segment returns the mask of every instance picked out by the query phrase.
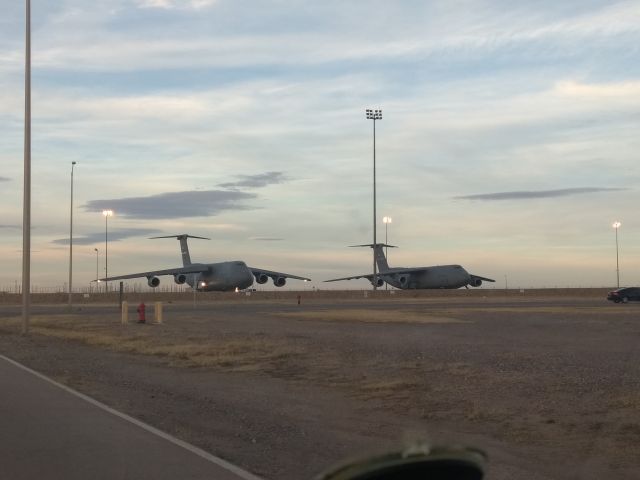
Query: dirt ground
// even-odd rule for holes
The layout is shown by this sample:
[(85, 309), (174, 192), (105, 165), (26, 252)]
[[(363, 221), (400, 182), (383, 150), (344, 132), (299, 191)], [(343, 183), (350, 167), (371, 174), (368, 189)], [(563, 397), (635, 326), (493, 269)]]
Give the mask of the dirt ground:
[(116, 307), (80, 305), (70, 313), (54, 307), (35, 310), (30, 336), (21, 336), (16, 309), (0, 306), (0, 352), (97, 399), (269, 479), (308, 479), (343, 459), (422, 440), (438, 443), (468, 444), (484, 449), (490, 456), (489, 479), (640, 478), (640, 305), (611, 305), (599, 297), (582, 296), (568, 300), (561, 296), (531, 298), (475, 295), (471, 297), (358, 299), (336, 301), (320, 298), (298, 305), (292, 299), (239, 301), (166, 304), (164, 325), (121, 325)]

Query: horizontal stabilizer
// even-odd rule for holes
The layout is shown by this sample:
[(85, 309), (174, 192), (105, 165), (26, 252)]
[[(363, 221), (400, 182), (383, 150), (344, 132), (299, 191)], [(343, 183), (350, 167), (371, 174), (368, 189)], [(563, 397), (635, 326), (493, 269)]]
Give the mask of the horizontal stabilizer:
[(173, 238), (182, 239), (191, 238), (202, 239), (211, 240), (210, 238), (204, 237), (195, 236), (187, 234), (181, 234), (179, 235), (173, 235), (163, 236), (149, 237), (149, 239), (154, 239)]
[(393, 248), (399, 248), (396, 246), (390, 245), (382, 243), (379, 243), (375, 244), (371, 244), (353, 245), (349, 246), (350, 248), (355, 247), (368, 247), (372, 248), (375, 246)]

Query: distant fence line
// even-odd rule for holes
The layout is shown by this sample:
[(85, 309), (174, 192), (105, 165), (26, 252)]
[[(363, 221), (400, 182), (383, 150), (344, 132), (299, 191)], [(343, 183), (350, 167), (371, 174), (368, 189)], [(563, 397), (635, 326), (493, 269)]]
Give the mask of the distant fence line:
[[(180, 285), (173, 283), (166, 283), (154, 288), (144, 284), (134, 283), (124, 283), (123, 288), (124, 293), (179, 293), (192, 292), (192, 288), (187, 285)], [(371, 291), (371, 287), (349, 288), (326, 288), (308, 287), (296, 288), (293, 284), (291, 287), (281, 288), (274, 287), (270, 288), (260, 287), (256, 291), (270, 292), (287, 291), (323, 291), (327, 290), (342, 291), (354, 291), (358, 292)], [(79, 294), (114, 293), (119, 291), (119, 281), (108, 282), (108, 292), (105, 292), (105, 283), (92, 284), (88, 286), (74, 287), (72, 293)], [(614, 289), (614, 286), (570, 285), (565, 286), (519, 287), (510, 287), (508, 291), (531, 290), (564, 289)], [(31, 293), (38, 294), (63, 294), (68, 292), (66, 283), (58, 286), (44, 287), (36, 285), (31, 285)], [(13, 294), (21, 294), (21, 283), (17, 282), (13, 284), (0, 286), (0, 293)], [(486, 285), (479, 289), (469, 289), (482, 291), (493, 290), (505, 291), (504, 287), (497, 285)]]
[[(136, 284), (123, 284), (123, 291), (126, 293), (141, 293), (157, 291), (163, 293), (182, 293), (186, 291), (191, 291), (190, 287), (184, 285), (170, 284), (162, 285), (155, 288), (144, 285)], [(67, 284), (57, 286), (45, 287), (34, 285), (31, 286), (31, 293), (40, 294), (68, 293)], [(82, 294), (86, 293), (90, 294), (101, 293), (105, 293), (105, 284), (101, 283), (81, 287), (73, 288), (73, 294)], [(0, 286), (0, 293), (21, 294), (22, 292), (21, 283), (16, 284)], [(108, 293), (119, 292), (119, 282), (115, 281), (108, 284)]]
[[(371, 289), (349, 290), (287, 290), (279, 289), (232, 292), (194, 292), (189, 289), (180, 289), (167, 287), (163, 289), (137, 288), (132, 287), (123, 291), (122, 299), (130, 301), (165, 301), (170, 303), (174, 301), (198, 301), (213, 302), (221, 300), (242, 301), (240, 302), (268, 300), (296, 301), (300, 296), (304, 302), (325, 299), (339, 300), (384, 299), (392, 298), (399, 301), (414, 299), (436, 300), (453, 299), (477, 299), (502, 298), (506, 299), (559, 298), (576, 298), (591, 299), (598, 298), (605, 302), (606, 293), (611, 287), (584, 288), (504, 289), (449, 289), (427, 290), (388, 290), (380, 289), (374, 293)], [(119, 290), (99, 291), (73, 292), (73, 304), (104, 303), (117, 303), (120, 298)], [(62, 304), (68, 302), (68, 294), (60, 289), (53, 289), (53, 292), (32, 292), (31, 302), (41, 304)], [(14, 293), (0, 291), (0, 305), (20, 304), (22, 295)]]

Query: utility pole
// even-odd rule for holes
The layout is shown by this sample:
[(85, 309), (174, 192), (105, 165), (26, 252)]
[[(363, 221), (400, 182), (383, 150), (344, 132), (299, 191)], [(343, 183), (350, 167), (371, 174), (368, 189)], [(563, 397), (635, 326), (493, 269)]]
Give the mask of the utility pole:
[(68, 306), (71, 311), (72, 308), (72, 291), (73, 293), (72, 284), (73, 256), (73, 191), (74, 167), (76, 164), (76, 162), (72, 160), (71, 173), (70, 198), (70, 224), (69, 247), (69, 271), (68, 294)]
[(26, 12), (25, 35), (25, 108), (24, 143), (24, 181), (23, 204), (23, 237), (22, 260), (22, 333), (27, 334), (29, 330), (30, 310), (30, 250), (31, 244), (30, 239), (31, 217), (31, 20), (31, 9), (30, 0), (25, 0)]

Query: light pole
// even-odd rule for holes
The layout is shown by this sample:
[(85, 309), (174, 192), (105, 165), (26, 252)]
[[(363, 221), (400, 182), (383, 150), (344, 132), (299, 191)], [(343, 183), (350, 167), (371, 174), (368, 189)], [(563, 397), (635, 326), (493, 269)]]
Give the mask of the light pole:
[(99, 288), (98, 280), (99, 278), (99, 250), (96, 248), (94, 248), (94, 250), (96, 254), (96, 292), (98, 292)]
[(376, 194), (376, 138), (375, 134), (376, 128), (376, 120), (382, 120), (382, 110), (378, 109), (374, 110), (370, 109), (366, 109), (366, 118), (372, 120), (373, 120), (373, 243), (374, 247), (373, 248), (373, 290), (377, 291), (377, 270), (375, 254), (375, 250), (377, 242), (377, 229)]
[[(108, 276), (108, 218), (114, 215), (112, 210), (103, 210), (103, 214), (105, 218), (105, 278), (109, 277)], [(108, 290), (108, 284), (105, 280), (105, 292), (109, 291)]]
[[(388, 225), (392, 223), (392, 218), (388, 216), (384, 216), (383, 218), (383, 222), (385, 225), (385, 245), (388, 245)], [(388, 248), (389, 247), (385, 246), (385, 256), (388, 263)], [(388, 290), (388, 285), (385, 281), (385, 290)]]
[[(388, 216), (384, 216), (386, 217), (383, 217), (383, 222), (385, 225), (385, 244), (388, 244), (388, 225), (392, 223), (392, 218)], [(385, 251), (385, 256), (388, 257), (388, 249), (386, 246)]]
[(616, 262), (617, 284), (617, 288), (620, 288), (619, 264), (619, 258), (618, 237), (618, 230), (621, 226), (621, 222), (617, 221), (612, 224), (612, 226), (615, 231), (616, 245)]
[(27, 334), (29, 329), (30, 309), (30, 250), (31, 244), (30, 239), (31, 217), (31, 9), (30, 0), (25, 0), (25, 112), (24, 135), (24, 168), (23, 191), (23, 235), (22, 258), (22, 333)]
[(69, 271), (68, 294), (68, 304), (70, 310), (72, 307), (72, 274), (73, 252), (73, 190), (74, 168), (77, 162), (72, 160), (71, 167), (71, 174), (70, 197), (70, 225), (69, 248)]

